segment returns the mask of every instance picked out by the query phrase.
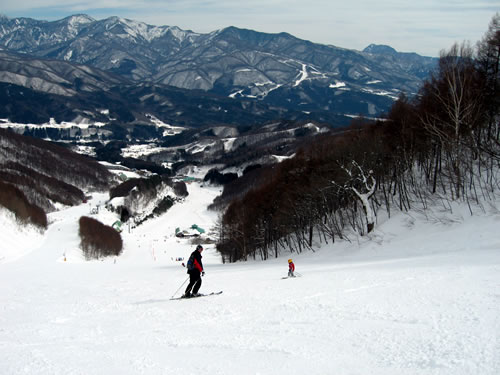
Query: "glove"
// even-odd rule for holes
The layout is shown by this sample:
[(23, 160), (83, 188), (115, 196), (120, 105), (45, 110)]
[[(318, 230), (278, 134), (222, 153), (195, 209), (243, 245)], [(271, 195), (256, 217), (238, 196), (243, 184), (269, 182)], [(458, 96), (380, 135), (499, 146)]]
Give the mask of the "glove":
[(205, 271), (202, 271), (202, 276), (205, 276)]

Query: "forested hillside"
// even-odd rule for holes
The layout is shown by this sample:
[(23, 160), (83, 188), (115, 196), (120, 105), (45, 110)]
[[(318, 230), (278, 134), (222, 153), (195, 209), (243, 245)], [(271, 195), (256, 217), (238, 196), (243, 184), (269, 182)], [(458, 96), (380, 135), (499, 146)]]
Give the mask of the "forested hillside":
[(12, 198), (15, 193), (24, 207), (37, 207), (37, 211), (48, 212), (55, 210), (54, 203), (60, 203), (71, 206), (83, 203), (87, 191), (103, 191), (108, 189), (113, 180), (112, 174), (104, 167), (94, 160), (76, 153), (50, 142), (19, 135), (0, 128), (0, 182), (9, 186), (15, 192), (8, 195), (4, 189), (3, 199), (0, 204), (18, 213), (20, 209), (12, 206)]
[(430, 201), (440, 201), (446, 210), (449, 201), (460, 200), (475, 206), (489, 199), (499, 184), (500, 141), (499, 136), (500, 92), (499, 88), (500, 30), (500, 17), (496, 15), (483, 39), (473, 48), (467, 44), (456, 45), (441, 53), (438, 68), (424, 84), (417, 97), (410, 99), (402, 95), (392, 108), (385, 120), (374, 122), (357, 122), (344, 131), (319, 138), (301, 150), (293, 159), (285, 161), (275, 168), (262, 169), (253, 189), (243, 197), (232, 200), (221, 221), (219, 249), (227, 262), (259, 256), (263, 259), (277, 255), (283, 247), (299, 252), (313, 247), (313, 236), (327, 242), (345, 237), (349, 230), (364, 234), (372, 230), (376, 222), (376, 213), (385, 210), (389, 216), (395, 211), (421, 207), (425, 209)]

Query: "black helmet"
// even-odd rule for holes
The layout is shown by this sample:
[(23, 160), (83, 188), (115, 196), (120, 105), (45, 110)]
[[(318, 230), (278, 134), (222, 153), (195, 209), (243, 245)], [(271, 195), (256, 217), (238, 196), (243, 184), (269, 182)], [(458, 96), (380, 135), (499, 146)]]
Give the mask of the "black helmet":
[(197, 245), (196, 250), (199, 250), (197, 251), (202, 250), (203, 250), (203, 247), (201, 245)]

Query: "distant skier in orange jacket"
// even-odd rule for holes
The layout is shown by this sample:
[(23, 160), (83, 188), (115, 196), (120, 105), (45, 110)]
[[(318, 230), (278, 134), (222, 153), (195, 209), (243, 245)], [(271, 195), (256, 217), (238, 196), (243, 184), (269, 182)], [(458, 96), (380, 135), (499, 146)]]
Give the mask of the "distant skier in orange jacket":
[(288, 259), (289, 269), (288, 273), (288, 277), (296, 277), (294, 276), (295, 266), (293, 262), (292, 259)]

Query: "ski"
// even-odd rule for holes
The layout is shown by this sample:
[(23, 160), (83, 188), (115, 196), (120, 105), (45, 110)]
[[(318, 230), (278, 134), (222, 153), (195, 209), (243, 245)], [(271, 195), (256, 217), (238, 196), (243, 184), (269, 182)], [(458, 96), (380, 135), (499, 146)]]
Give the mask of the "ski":
[(206, 294), (200, 294), (196, 296), (194, 296), (187, 298), (183, 296), (179, 297), (171, 298), (171, 300), (186, 300), (198, 298), (210, 296), (219, 295), (223, 293), (223, 291), (219, 291), (217, 292), (213, 292)]
[(303, 275), (297, 274), (293, 276), (290, 276), (282, 277), (282, 279), (286, 279), (293, 278), (301, 277)]

